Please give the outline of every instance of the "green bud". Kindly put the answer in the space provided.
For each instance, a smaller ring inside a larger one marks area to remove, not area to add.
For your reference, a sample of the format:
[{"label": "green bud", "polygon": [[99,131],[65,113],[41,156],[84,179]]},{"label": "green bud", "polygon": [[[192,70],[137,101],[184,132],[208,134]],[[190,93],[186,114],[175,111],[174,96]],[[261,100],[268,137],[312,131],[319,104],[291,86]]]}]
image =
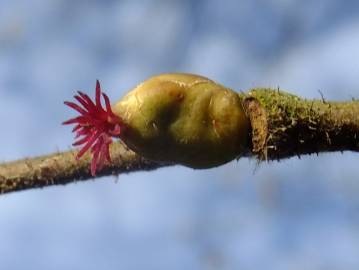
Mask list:
[{"label": "green bud", "polygon": [[122,118],[126,128],[121,137],[128,147],[137,153],[149,159],[159,161],[179,163],[194,168],[208,168],[223,164],[241,155],[246,149],[249,132],[249,121],[244,112],[241,101],[237,93],[204,77],[190,74],[164,74],[150,78],[139,85],[113,106],[114,113]]}]

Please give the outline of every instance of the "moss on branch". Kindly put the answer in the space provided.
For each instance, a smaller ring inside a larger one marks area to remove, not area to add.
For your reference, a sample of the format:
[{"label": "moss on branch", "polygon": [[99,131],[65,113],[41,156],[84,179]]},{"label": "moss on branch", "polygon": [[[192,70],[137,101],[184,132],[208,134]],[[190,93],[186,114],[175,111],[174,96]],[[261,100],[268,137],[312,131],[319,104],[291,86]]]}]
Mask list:
[{"label": "moss on branch", "polygon": [[278,160],[289,157],[322,152],[343,151],[359,151],[359,102],[355,100],[346,102],[330,102],[323,100],[308,100],[279,90],[263,89],[254,89],[242,96],[244,105],[251,122],[252,132],[252,140],[251,153],[255,155],[261,160]]}]

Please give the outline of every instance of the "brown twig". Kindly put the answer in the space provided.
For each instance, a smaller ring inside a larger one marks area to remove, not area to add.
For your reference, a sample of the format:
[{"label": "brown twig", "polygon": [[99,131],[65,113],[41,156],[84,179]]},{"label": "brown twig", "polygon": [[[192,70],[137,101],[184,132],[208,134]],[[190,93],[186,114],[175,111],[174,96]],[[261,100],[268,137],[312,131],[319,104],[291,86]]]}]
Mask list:
[{"label": "brown twig", "polygon": [[[72,150],[34,158],[29,158],[6,163],[0,164],[0,193],[5,193],[34,188],[40,188],[53,185],[63,185],[68,183],[86,180],[93,178],[90,173],[89,167],[90,165],[90,157],[88,154],[79,160],[74,159],[78,151]],[[153,170],[171,164],[160,163],[147,160],[141,157],[129,149],[120,142],[114,142],[110,148],[112,162],[107,164],[98,172],[96,177],[108,175],[117,175],[121,173],[127,173],[135,171],[140,171]]]}]

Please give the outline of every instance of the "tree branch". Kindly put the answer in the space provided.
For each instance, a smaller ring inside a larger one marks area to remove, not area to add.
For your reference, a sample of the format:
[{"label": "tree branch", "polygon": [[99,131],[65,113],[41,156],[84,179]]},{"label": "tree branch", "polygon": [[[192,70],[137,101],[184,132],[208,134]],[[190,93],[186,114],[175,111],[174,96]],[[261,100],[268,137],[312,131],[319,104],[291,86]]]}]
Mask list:
[{"label": "tree branch", "polygon": [[326,101],[322,96],[322,100],[309,100],[278,90],[265,89],[258,88],[250,91],[249,93],[243,94],[243,103],[251,123],[251,143],[251,154],[256,156],[260,160],[278,160],[289,157],[322,152],[345,151],[359,151],[359,101],[355,100],[344,102],[332,102]]},{"label": "tree branch", "polygon": [[[29,158],[11,162],[0,164],[0,193],[5,193],[34,188],[40,188],[55,185],[64,185],[68,183],[86,180],[93,178],[90,173],[90,155],[88,154],[77,161],[75,157],[78,151],[72,150],[34,158]],[[122,142],[115,142],[110,145],[110,150],[112,162],[107,164],[97,173],[96,177],[108,175],[117,175],[121,173],[127,173],[137,171],[147,171],[170,165],[169,163],[162,163],[146,160],[127,148]]]},{"label": "tree branch", "polygon": [[[254,156],[261,160],[276,160],[304,154],[333,151],[359,151],[359,102],[354,100],[347,102],[329,102],[323,99],[319,100],[306,100],[282,91],[267,89],[254,89],[246,93],[240,94],[242,104],[250,121],[250,130],[245,132],[250,132],[250,138],[245,150],[249,156]],[[62,185],[80,180],[85,180],[93,178],[90,173],[90,154],[86,155],[77,161],[75,157],[78,152],[74,150],[40,157],[26,159],[0,164],[0,193],[4,193],[54,185]],[[114,142],[110,147],[112,162],[105,164],[103,168],[97,171],[97,177],[101,176],[155,169],[173,164],[150,161],[129,150],[122,142]]]}]

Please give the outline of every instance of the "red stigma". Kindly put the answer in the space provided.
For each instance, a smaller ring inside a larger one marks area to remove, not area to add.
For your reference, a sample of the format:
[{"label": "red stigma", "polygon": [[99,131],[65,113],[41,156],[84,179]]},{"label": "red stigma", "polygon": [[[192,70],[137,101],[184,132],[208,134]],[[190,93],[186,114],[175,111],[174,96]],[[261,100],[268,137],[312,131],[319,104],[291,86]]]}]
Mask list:
[{"label": "red stigma", "polygon": [[[112,137],[119,137],[123,123],[120,117],[119,117],[112,112],[109,99],[106,94],[101,92],[101,87],[99,82],[97,79],[96,86],[95,104],[89,97],[89,96],[79,91],[74,97],[80,104],[65,101],[64,104],[77,111],[81,115],[63,122],[64,125],[71,124],[76,124],[72,131],[76,134],[74,139],[78,139],[72,144],[75,146],[82,145],[82,147],[75,158],[79,159],[90,149],[92,154],[91,169],[91,175],[95,177],[96,169],[102,169],[106,159],[109,162],[111,162],[109,147],[112,141]],[[101,94],[105,102],[105,108],[102,107],[101,100]]]}]

